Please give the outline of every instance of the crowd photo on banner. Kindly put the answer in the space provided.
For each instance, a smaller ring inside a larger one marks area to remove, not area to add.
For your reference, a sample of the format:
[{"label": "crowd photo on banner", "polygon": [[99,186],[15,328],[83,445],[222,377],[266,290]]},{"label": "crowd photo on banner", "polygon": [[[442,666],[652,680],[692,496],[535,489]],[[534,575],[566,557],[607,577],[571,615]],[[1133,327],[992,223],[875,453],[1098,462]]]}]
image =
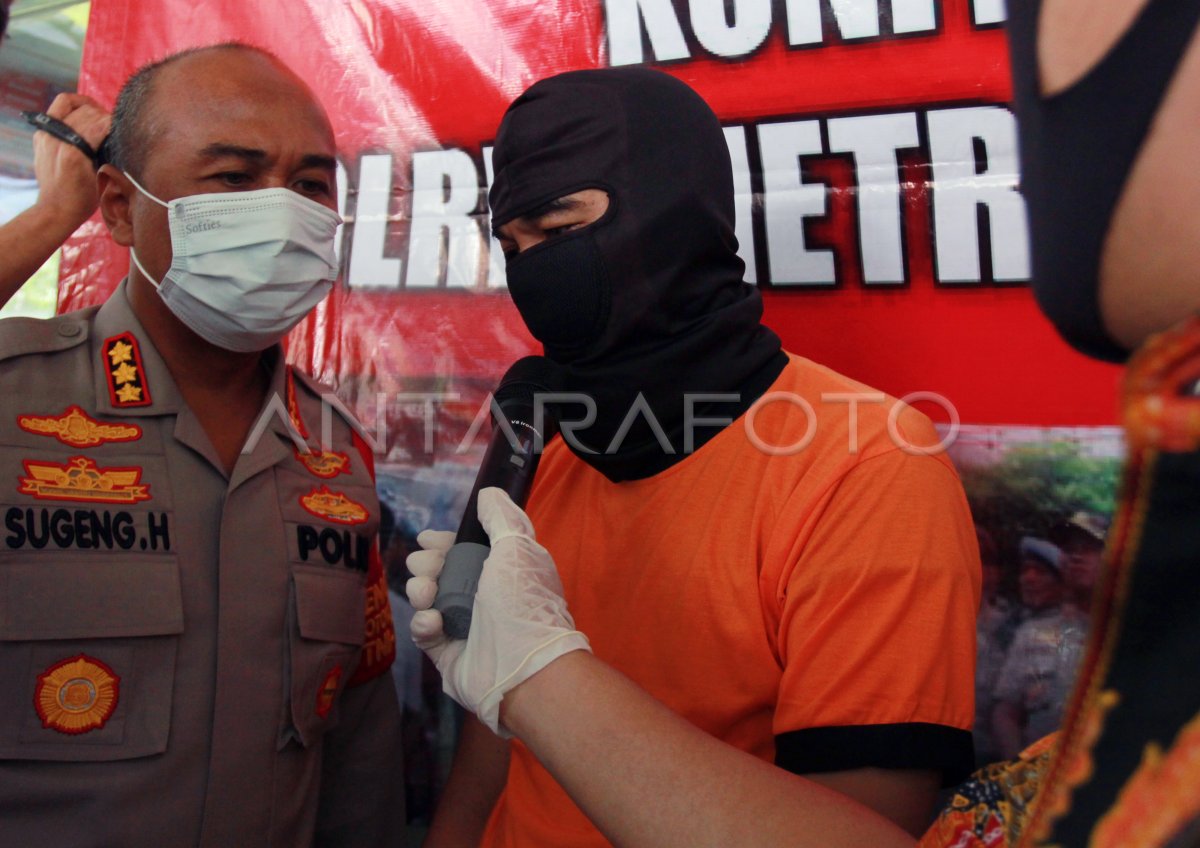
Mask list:
[{"label": "crowd photo on banner", "polygon": [[501,0],[266,3],[0,0],[0,272],[0,465],[10,486],[0,504],[0,844],[550,845],[1179,846],[1200,845],[1200,730],[1192,637],[1200,367],[1193,316],[1200,294],[1179,270],[1194,259],[1194,133],[1180,116],[1196,89],[1197,0],[1058,0]]}]

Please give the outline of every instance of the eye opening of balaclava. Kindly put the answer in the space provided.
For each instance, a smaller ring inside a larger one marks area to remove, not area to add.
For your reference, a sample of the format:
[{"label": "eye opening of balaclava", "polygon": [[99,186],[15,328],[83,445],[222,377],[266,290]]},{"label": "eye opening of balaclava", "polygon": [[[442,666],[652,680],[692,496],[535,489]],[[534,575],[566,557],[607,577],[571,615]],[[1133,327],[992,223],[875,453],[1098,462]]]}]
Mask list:
[{"label": "eye opening of balaclava", "polygon": [[562,185],[561,187],[522,199],[519,205],[511,204],[502,212],[493,211],[491,217],[491,225],[494,232],[514,219],[526,216],[551,202],[575,193],[590,189],[597,189],[603,191],[608,195],[610,208],[615,199],[615,189],[605,181],[594,179],[584,179]]},{"label": "eye opening of balaclava", "polygon": [[[609,193],[609,210],[593,224],[527,251],[509,262],[509,284],[521,313],[549,356],[565,366],[565,391],[585,393],[596,402],[595,424],[574,431],[583,449],[570,445],[577,454],[613,480],[649,477],[685,457],[685,444],[698,447],[722,429],[697,430],[689,441],[683,432],[685,400],[689,393],[735,394],[739,399],[712,412],[735,419],[771,384],[787,360],[777,337],[761,325],[761,300],[756,288],[745,283],[735,237],[732,171],[724,134],[714,114],[695,91],[667,73],[645,68],[610,68],[564,73],[536,83],[509,107],[498,131],[493,152],[494,177],[489,200],[498,227],[545,202],[585,188],[603,188]],[[602,322],[590,321],[595,299],[578,299],[587,307],[569,318],[560,295],[557,312],[542,322],[521,302],[524,271],[537,265],[560,281],[541,279],[542,286],[574,286],[573,276],[586,277],[588,287],[609,292]],[[627,418],[639,397],[654,417],[657,428],[641,417],[628,427]],[[552,254],[562,261],[548,271]]]},{"label": "eye opening of balaclava", "polygon": [[588,189],[599,189],[607,194],[607,207],[599,218],[574,230],[553,236],[519,253],[506,257],[506,271],[510,295],[532,335],[543,344],[547,357],[560,363],[567,363],[583,354],[600,336],[608,319],[611,306],[611,285],[602,254],[594,241],[596,231],[610,222],[616,213],[618,201],[610,187],[590,183],[537,203],[501,222],[499,226],[557,199]]}]

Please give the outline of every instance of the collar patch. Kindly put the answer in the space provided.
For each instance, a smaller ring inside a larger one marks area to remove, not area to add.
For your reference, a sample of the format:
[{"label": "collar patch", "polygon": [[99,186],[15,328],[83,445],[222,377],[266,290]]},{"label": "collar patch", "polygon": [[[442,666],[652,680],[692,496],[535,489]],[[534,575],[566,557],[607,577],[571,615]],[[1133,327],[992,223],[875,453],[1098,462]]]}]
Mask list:
[{"label": "collar patch", "polygon": [[22,461],[28,477],[20,477],[19,493],[45,500],[129,504],[151,499],[149,484],[140,484],[142,467],[123,467],[101,468],[90,458],[79,456],[71,458],[66,464],[28,460]]},{"label": "collar patch", "polygon": [[75,447],[90,447],[112,442],[125,442],[137,440],[143,433],[139,426],[130,424],[110,424],[97,421],[89,416],[79,406],[75,405],[68,408],[62,415],[43,417],[28,415],[19,415],[16,422],[22,430],[38,435],[50,436],[65,444]]},{"label": "collar patch", "polygon": [[144,368],[137,339],[132,333],[128,332],[106,339],[102,346],[102,366],[105,370],[111,403],[116,408],[141,407],[151,405],[152,401],[149,387],[146,382]]},{"label": "collar patch", "polygon": [[118,706],[120,679],[110,667],[95,658],[81,654],[55,663],[39,675],[33,703],[44,728],[70,735],[78,735],[103,727]]}]

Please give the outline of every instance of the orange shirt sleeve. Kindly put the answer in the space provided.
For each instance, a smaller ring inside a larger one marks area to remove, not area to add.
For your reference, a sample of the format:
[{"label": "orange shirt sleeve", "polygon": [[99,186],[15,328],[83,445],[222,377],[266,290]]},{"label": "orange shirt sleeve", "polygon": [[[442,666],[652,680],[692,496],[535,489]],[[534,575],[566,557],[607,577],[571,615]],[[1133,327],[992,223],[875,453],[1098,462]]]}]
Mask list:
[{"label": "orange shirt sleeve", "polygon": [[[935,757],[926,763],[922,751],[944,743],[969,754],[974,705],[975,620],[980,590],[980,565],[971,516],[958,477],[945,457],[910,454],[889,445],[885,450],[863,458],[830,485],[817,503],[795,519],[783,516],[773,536],[789,564],[780,575],[777,646],[784,668],[773,726],[778,740],[798,731],[825,729],[831,732],[795,736],[779,747],[791,749],[799,770],[824,771],[871,765],[900,768],[938,768],[953,773],[962,770]],[[829,747],[828,756],[819,755],[805,768],[807,748]],[[845,751],[861,749],[848,760],[842,761]]]}]

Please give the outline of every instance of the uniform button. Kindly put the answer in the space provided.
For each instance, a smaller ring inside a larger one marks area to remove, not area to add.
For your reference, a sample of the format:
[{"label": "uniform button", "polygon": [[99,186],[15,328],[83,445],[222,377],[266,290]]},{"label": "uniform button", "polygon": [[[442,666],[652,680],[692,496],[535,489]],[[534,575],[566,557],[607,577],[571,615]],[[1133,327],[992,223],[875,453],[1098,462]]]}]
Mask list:
[{"label": "uniform button", "polygon": [[78,336],[80,334],[82,327],[76,323],[63,323],[58,326],[58,334],[64,337],[70,338]]}]

